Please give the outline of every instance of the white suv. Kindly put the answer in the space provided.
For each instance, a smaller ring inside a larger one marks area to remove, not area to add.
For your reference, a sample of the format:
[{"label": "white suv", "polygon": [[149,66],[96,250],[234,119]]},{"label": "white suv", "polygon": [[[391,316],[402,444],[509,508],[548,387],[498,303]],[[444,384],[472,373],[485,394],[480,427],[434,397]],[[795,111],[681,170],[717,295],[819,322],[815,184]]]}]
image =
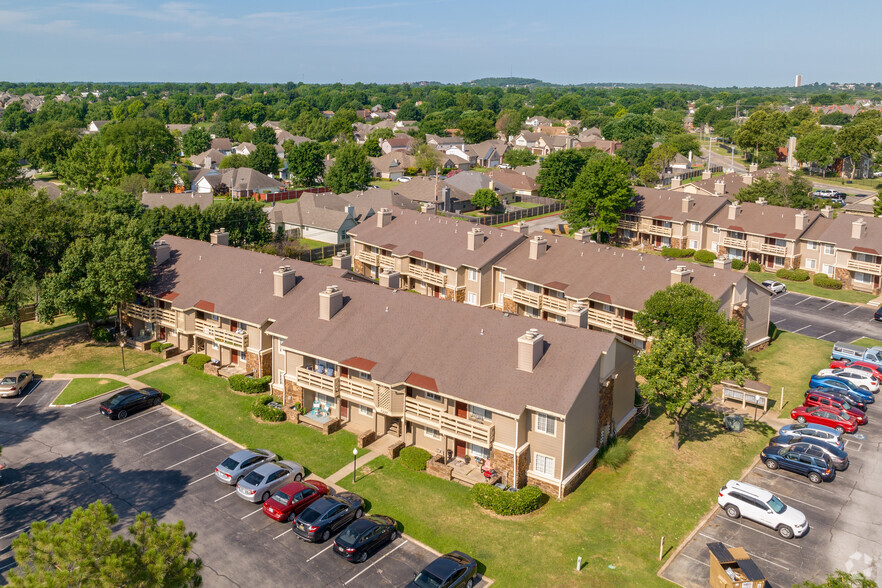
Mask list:
[{"label": "white suv", "polygon": [[730,518],[744,517],[774,529],[785,539],[800,537],[806,533],[809,527],[805,515],[800,511],[786,505],[770,492],[763,489],[744,482],[730,480],[719,492],[718,503]]}]

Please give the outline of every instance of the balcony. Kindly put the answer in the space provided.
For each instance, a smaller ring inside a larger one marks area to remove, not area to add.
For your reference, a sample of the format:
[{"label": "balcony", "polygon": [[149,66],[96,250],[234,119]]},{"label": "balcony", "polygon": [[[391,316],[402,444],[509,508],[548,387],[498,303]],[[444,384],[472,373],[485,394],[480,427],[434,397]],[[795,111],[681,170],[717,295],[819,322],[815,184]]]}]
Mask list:
[{"label": "balcony", "polygon": [[437,429],[444,435],[483,446],[489,448],[494,438],[494,425],[453,415],[445,412],[441,404],[409,397],[405,399],[405,419]]},{"label": "balcony", "polygon": [[619,220],[619,228],[626,230],[639,231],[639,222],[633,221]]},{"label": "balcony", "polygon": [[541,308],[562,316],[566,315],[568,304],[566,299],[559,298],[547,295],[541,295]]},{"label": "balcony", "polygon": [[761,253],[784,257],[786,254],[786,246],[779,246],[771,244],[765,243],[761,243],[759,249]]},{"label": "balcony", "polygon": [[447,281],[447,275],[439,273],[417,265],[411,264],[408,269],[408,274],[413,278],[429,284],[446,287]]},{"label": "balcony", "polygon": [[170,309],[154,308],[154,322],[158,322],[164,326],[175,328],[177,325],[176,316],[176,312]]},{"label": "balcony", "polygon": [[857,259],[848,259],[846,267],[847,270],[875,275],[882,275],[882,264],[856,260]]},{"label": "balcony", "polygon": [[672,237],[672,228],[659,225],[651,224],[643,224],[640,228],[641,232],[667,237]]},{"label": "balcony", "polygon": [[515,288],[513,291],[512,296],[513,301],[517,303],[533,307],[538,309],[541,308],[541,301],[542,297],[540,293],[534,292],[519,288]]},{"label": "balcony", "polygon": [[339,389],[339,376],[329,376],[301,367],[296,370],[297,385],[332,396],[336,397]]},{"label": "balcony", "polygon": [[395,269],[394,259],[390,256],[382,255],[378,255],[377,258],[379,267],[384,268]]},{"label": "balcony", "polygon": [[633,321],[624,318],[613,313],[611,313],[589,308],[588,311],[588,321],[589,325],[608,330],[621,335],[643,339],[643,337],[634,325]]},{"label": "balcony", "polygon": [[745,250],[747,249],[747,239],[738,239],[730,237],[723,237],[722,242],[723,247]]},{"label": "balcony", "polygon": [[378,256],[376,253],[372,253],[368,251],[362,250],[357,254],[357,259],[367,264],[376,266],[378,263]]},{"label": "balcony", "polygon": [[356,378],[342,377],[339,380],[339,393],[341,398],[361,404],[369,403],[368,406],[375,406],[375,394],[376,386],[374,383]]},{"label": "balcony", "polygon": [[247,333],[239,333],[232,331],[223,329],[220,325],[200,319],[195,319],[196,335],[204,337],[217,343],[241,351],[245,351],[248,341],[248,337]]},{"label": "balcony", "polygon": [[137,319],[149,323],[154,323],[154,311],[159,310],[152,307],[145,306],[132,303],[133,304],[127,304],[125,308],[125,313],[131,318]]}]

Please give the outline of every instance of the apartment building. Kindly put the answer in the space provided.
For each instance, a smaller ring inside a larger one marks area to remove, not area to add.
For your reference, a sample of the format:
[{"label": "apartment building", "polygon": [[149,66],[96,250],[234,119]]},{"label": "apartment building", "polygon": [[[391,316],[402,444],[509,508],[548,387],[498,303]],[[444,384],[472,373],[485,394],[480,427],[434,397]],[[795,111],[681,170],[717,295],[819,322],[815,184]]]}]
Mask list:
[{"label": "apartment building", "polygon": [[658,250],[664,247],[701,249],[704,242],[705,224],[728,203],[725,199],[699,194],[683,194],[669,190],[637,187],[633,207],[622,215],[615,238],[618,244],[625,246],[651,248]]},{"label": "apartment building", "polygon": [[526,238],[521,234],[495,228],[478,226],[458,220],[396,208],[392,209],[385,208],[378,212],[375,220],[370,220],[349,231],[354,272],[379,281],[383,285],[414,291],[424,295],[480,306],[490,305],[493,301],[492,264]]},{"label": "apartment building", "polygon": [[804,233],[800,241],[801,268],[814,273],[823,273],[842,282],[845,288],[878,294],[882,292],[882,219],[862,216],[843,215],[833,218],[829,207],[821,212],[822,216]]},{"label": "apartment building", "polygon": [[717,259],[714,268],[588,242],[587,233],[579,232],[574,239],[535,234],[494,264],[495,306],[506,312],[589,329],[611,332],[642,348],[646,339],[634,326],[633,318],[652,294],[676,283],[685,282],[702,289],[718,301],[720,312],[742,323],[748,348],[767,342],[771,293],[745,275],[731,270],[731,262],[726,259]]},{"label": "apartment building", "polygon": [[790,171],[784,166],[775,166],[759,170],[754,163],[748,173],[729,172],[721,176],[713,177],[707,170],[702,174],[702,178],[693,182],[683,184],[680,178],[673,178],[670,186],[671,190],[692,194],[705,195],[728,198],[735,198],[741,190],[753,185],[756,180],[787,180],[790,176]]}]

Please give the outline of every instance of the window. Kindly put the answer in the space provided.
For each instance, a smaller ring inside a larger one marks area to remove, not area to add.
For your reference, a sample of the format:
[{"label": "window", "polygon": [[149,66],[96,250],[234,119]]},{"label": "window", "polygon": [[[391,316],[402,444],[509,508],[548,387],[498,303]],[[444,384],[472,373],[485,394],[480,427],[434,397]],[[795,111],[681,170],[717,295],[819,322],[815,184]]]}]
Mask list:
[{"label": "window", "polygon": [[555,435],[555,422],[554,418],[543,413],[536,413],[536,430],[549,435]]},{"label": "window", "polygon": [[500,294],[499,292],[497,305],[501,308],[504,306],[504,296],[501,292]]},{"label": "window", "polygon": [[635,238],[635,233],[631,230],[623,230],[623,238],[626,239],[630,240]]},{"label": "window", "polygon": [[530,292],[537,293],[541,293],[541,287],[535,284],[531,283],[526,283],[525,285],[525,289]]},{"label": "window", "polygon": [[214,314],[209,314],[208,316],[208,320],[216,322],[219,320],[218,316]]},{"label": "window", "polygon": [[828,264],[824,264],[822,267],[822,272],[828,276],[832,277],[833,273],[833,266]]},{"label": "window", "polygon": [[469,444],[468,449],[469,453],[472,457],[484,459],[488,459],[490,454],[489,450],[485,448],[478,445],[473,444]]},{"label": "window", "polygon": [[814,259],[807,259],[806,262],[806,268],[809,269],[814,270],[816,267],[816,260]]},{"label": "window", "polygon": [[855,272],[854,277],[854,281],[858,283],[865,284],[873,284],[873,277],[871,274],[859,272]]},{"label": "window", "polygon": [[774,259],[774,266],[783,266],[784,264],[784,258],[779,256],[775,256]]},{"label": "window", "polygon": [[284,377],[285,373],[284,370],[280,369],[278,371],[277,378],[277,382],[280,386],[284,384]]},{"label": "window", "polygon": [[218,349],[218,345],[216,342],[212,342],[211,344],[211,348],[212,350],[216,350]]},{"label": "window", "polygon": [[468,270],[468,280],[471,281],[477,281],[478,277],[478,275],[477,270],[470,268]]},{"label": "window", "polygon": [[486,409],[479,407],[475,406],[471,406],[470,411],[472,416],[478,418],[485,420],[492,420],[492,412]]},{"label": "window", "polygon": [[364,415],[362,416],[372,417],[373,415],[373,409],[369,407],[363,405],[359,405],[359,414]]},{"label": "window", "polygon": [[818,243],[813,241],[808,241],[807,244],[807,248],[810,250],[817,250],[818,248]]},{"label": "window", "polygon": [[437,402],[442,402],[442,398],[440,395],[430,392],[426,392],[425,395],[426,399],[431,400]]},{"label": "window", "polygon": [[695,232],[697,232],[699,229],[699,223],[695,222],[690,222],[690,231]]},{"label": "window", "polygon": [[550,476],[554,476],[554,458],[537,453],[534,453],[534,471]]},{"label": "window", "polygon": [[689,247],[692,249],[699,249],[699,244],[698,240],[690,240],[689,243]]},{"label": "window", "polygon": [[718,226],[714,226],[713,229],[713,233],[717,234],[718,232],[719,234],[719,228]]},{"label": "window", "polygon": [[468,292],[467,295],[467,303],[471,305],[476,305],[478,304],[477,295],[475,292]]},{"label": "window", "polygon": [[715,253],[718,251],[718,243],[716,242],[712,242],[711,244],[711,248],[710,250]]},{"label": "window", "polygon": [[830,244],[825,244],[824,247],[824,254],[829,255],[835,254],[834,253],[834,246]]},{"label": "window", "polygon": [[439,431],[435,429],[428,427],[424,427],[425,436],[432,439],[440,439],[441,435]]}]

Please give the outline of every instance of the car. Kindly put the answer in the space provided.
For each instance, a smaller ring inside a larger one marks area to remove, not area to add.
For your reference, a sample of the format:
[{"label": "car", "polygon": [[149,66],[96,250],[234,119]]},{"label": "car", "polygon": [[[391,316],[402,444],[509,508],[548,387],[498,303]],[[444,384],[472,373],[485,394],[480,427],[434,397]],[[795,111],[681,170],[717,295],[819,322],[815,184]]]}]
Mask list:
[{"label": "car", "polygon": [[866,412],[852,405],[845,399],[836,395],[826,393],[823,389],[807,391],[803,406],[820,406],[832,412],[838,412],[843,411],[856,419],[858,425],[865,425],[869,421]]},{"label": "car", "polygon": [[766,280],[762,282],[762,286],[763,286],[769,290],[774,294],[780,294],[786,292],[786,286],[782,283],[772,280]]},{"label": "car", "polygon": [[879,307],[874,313],[874,320],[878,321],[882,321],[882,307]]},{"label": "car", "polygon": [[308,506],[323,496],[329,493],[328,487],[323,483],[316,480],[309,480],[300,482],[293,482],[282,487],[263,503],[263,512],[269,517],[280,522],[291,522]]},{"label": "car", "polygon": [[847,469],[849,461],[847,452],[829,443],[810,437],[806,437],[795,435],[782,435],[773,437],[769,442],[769,446],[785,447],[792,448],[798,452],[809,453],[815,455],[822,453],[829,458],[834,468],[839,471]]},{"label": "car", "polygon": [[837,193],[837,191],[832,189],[821,189],[813,191],[813,196],[824,198],[830,197]]},{"label": "car", "polygon": [[475,577],[477,573],[477,562],[471,557],[459,551],[454,551],[439,557],[430,563],[418,573],[414,573],[414,579],[407,584],[407,588],[453,588],[457,587],[472,588],[475,583]]},{"label": "car", "polygon": [[405,183],[411,180],[413,178],[409,176],[400,176],[397,181],[401,183]]},{"label": "car", "polygon": [[828,458],[815,456],[796,452],[784,447],[767,447],[761,451],[761,459],[768,469],[772,470],[783,469],[806,476],[813,483],[829,482],[835,478],[835,472]]},{"label": "car", "polygon": [[328,540],[331,536],[347,526],[353,521],[361,518],[364,513],[364,501],[360,496],[349,492],[342,492],[332,496],[325,496],[316,501],[302,512],[293,523],[293,531],[300,539],[310,542],[323,542]]},{"label": "car", "polygon": [[0,397],[6,398],[11,397],[15,397],[21,395],[27,387],[33,380],[34,373],[30,370],[20,370],[6,375],[0,380]]},{"label": "car", "polygon": [[805,392],[806,397],[811,393],[815,392],[820,393],[845,401],[850,405],[866,413],[867,411],[867,406],[861,397],[851,391],[834,389],[832,388],[811,388]]},{"label": "car", "polygon": [[831,360],[830,364],[830,368],[837,369],[846,368],[855,371],[863,371],[873,376],[882,383],[882,371],[877,365],[861,360]]},{"label": "car", "polygon": [[228,457],[220,464],[215,469],[215,477],[223,483],[230,485],[235,485],[248,474],[258,467],[267,463],[276,461],[279,457],[269,450],[263,449],[244,449],[234,453]]},{"label": "car", "polygon": [[794,436],[811,437],[826,442],[840,449],[844,448],[845,444],[842,438],[842,433],[830,427],[823,425],[811,423],[792,423],[782,427],[778,432],[778,436]]},{"label": "car", "polygon": [[849,391],[858,395],[865,404],[872,404],[874,400],[873,394],[867,390],[862,389],[851,381],[841,378],[830,376],[824,376],[814,375],[810,377],[809,388],[830,388]]},{"label": "car", "polygon": [[237,483],[236,488],[237,495],[245,500],[255,503],[264,502],[279,488],[293,481],[301,481],[305,473],[304,468],[298,463],[286,460],[266,463],[256,468]]},{"label": "car", "polygon": [[497,166],[500,169],[512,169],[512,166],[508,164],[504,163],[502,163]]},{"label": "car", "polygon": [[836,409],[829,409],[819,406],[808,407],[800,405],[791,410],[791,418],[801,423],[809,422],[828,426],[842,432],[854,433],[858,427],[856,419],[843,411],[836,412]]},{"label": "car", "polygon": [[775,530],[785,539],[802,536],[808,531],[809,527],[806,517],[801,511],[787,505],[769,491],[741,481],[731,480],[719,490],[718,504],[730,518],[736,519],[742,517],[752,520]]},{"label": "car", "polygon": [[334,542],[333,552],[337,555],[344,558],[353,563],[361,563],[365,561],[369,554],[376,551],[399,536],[396,520],[382,515],[368,515],[353,522],[343,530]]},{"label": "car", "polygon": [[818,376],[829,376],[844,379],[869,392],[876,393],[879,391],[879,380],[874,376],[864,371],[845,368],[835,369],[831,368],[822,370],[818,372]]},{"label": "car", "polygon": [[136,390],[131,388],[127,388],[115,394],[100,404],[98,411],[112,419],[125,419],[128,415],[147,408],[161,404],[162,400],[162,393],[153,388],[145,388],[141,390]]}]

